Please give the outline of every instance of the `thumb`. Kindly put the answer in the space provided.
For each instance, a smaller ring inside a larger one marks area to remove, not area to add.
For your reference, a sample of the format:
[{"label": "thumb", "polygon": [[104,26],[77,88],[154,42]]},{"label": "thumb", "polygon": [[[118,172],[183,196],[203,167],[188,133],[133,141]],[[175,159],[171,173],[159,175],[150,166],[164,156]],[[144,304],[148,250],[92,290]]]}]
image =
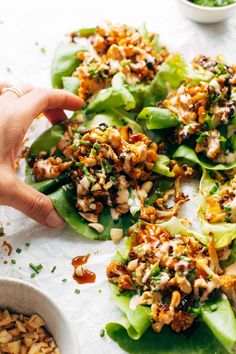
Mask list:
[{"label": "thumb", "polygon": [[26,184],[16,177],[14,181],[14,185],[11,190],[10,195],[8,195],[7,202],[6,204],[17,209],[36,221],[44,225],[54,228],[58,228],[64,226],[64,220],[59,216],[55,210],[51,201],[48,197],[32,188]]}]

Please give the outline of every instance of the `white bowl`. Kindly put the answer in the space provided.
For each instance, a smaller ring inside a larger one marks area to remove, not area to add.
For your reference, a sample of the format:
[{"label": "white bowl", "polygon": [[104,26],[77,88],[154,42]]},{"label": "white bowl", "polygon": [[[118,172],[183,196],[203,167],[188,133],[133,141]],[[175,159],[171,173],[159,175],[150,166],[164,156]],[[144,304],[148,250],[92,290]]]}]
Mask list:
[{"label": "white bowl", "polygon": [[14,312],[30,315],[37,313],[45,320],[47,328],[54,338],[60,350],[61,354],[78,354],[80,353],[75,333],[70,322],[65,316],[62,311],[51,298],[48,297],[44,292],[28,283],[18,280],[10,278],[0,278],[0,309],[8,309]]},{"label": "white bowl", "polygon": [[197,5],[187,0],[178,0],[179,3],[181,8],[184,13],[188,18],[197,22],[204,23],[215,23],[220,22],[225,20],[232,15],[235,11],[236,7],[236,3],[230,5],[219,7],[209,7]]}]

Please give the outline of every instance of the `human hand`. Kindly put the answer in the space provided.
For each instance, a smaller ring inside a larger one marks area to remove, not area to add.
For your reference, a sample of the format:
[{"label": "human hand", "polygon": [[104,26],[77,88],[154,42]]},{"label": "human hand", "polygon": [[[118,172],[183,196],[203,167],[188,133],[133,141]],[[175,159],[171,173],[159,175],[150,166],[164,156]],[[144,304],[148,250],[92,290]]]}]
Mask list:
[{"label": "human hand", "polygon": [[2,94],[2,88],[10,85],[0,84],[0,179],[0,204],[14,207],[33,219],[42,224],[52,227],[60,227],[65,223],[58,215],[53,207],[52,203],[48,197],[30,187],[18,178],[15,173],[15,162],[26,132],[35,117],[42,112],[53,125],[67,119],[63,109],[72,110],[77,110],[82,107],[83,101],[77,96],[65,91],[61,90],[38,88],[34,88],[28,85],[19,85],[17,86],[24,95],[19,98],[14,92],[8,91]]}]

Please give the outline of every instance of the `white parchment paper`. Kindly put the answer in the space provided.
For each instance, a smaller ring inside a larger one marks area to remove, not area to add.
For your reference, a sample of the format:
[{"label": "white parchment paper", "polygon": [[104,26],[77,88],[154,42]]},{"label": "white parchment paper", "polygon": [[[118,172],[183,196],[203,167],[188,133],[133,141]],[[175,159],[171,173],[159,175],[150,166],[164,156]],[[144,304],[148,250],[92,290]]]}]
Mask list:
[{"label": "white parchment paper", "polygon": [[[167,45],[171,51],[181,51],[188,60],[201,53],[211,55],[222,54],[230,62],[236,62],[236,17],[231,18],[228,22],[215,25],[200,25],[187,20],[180,11],[177,5],[177,0],[128,0],[107,0],[93,1],[69,0],[65,1],[55,0],[43,0],[39,1],[25,0],[0,0],[0,81],[7,81],[15,84],[19,82],[28,82],[34,85],[50,87],[50,65],[54,49],[65,33],[81,27],[87,27],[95,25],[105,19],[114,22],[119,22],[138,25],[145,21],[150,29],[158,32],[161,37],[161,41]],[[0,248],[0,276],[8,276],[26,280],[38,286],[52,296],[68,315],[73,322],[79,341],[82,354],[117,354],[122,352],[108,337],[100,338],[99,333],[106,322],[110,321],[118,316],[118,310],[110,303],[108,287],[106,283],[105,268],[115,251],[115,245],[110,241],[102,242],[92,242],[75,234],[66,227],[60,230],[51,230],[37,224],[11,208],[0,207],[0,221],[3,225],[7,234],[6,238],[13,246],[15,251],[16,247],[23,249],[19,255],[16,251],[9,258],[4,248]],[[73,269],[71,263],[72,257],[91,253],[88,265],[97,275],[96,284],[79,286],[72,278]],[[196,207],[194,200],[195,192],[193,186],[186,185],[186,190],[193,196],[193,200],[185,205],[183,209],[183,216],[190,216],[196,229],[197,225],[193,211]],[[48,125],[45,119],[40,119],[34,123],[28,134],[30,141],[40,134]],[[30,262],[37,264],[41,263],[44,267],[41,273],[33,279],[30,278],[31,271],[28,266]],[[20,176],[24,178],[23,167],[21,165]],[[57,267],[55,273],[50,273],[53,266]],[[16,265],[11,264],[10,259],[16,259]],[[79,295],[74,292],[77,287],[81,290]],[[29,248],[25,247],[26,241],[31,243]],[[66,277],[67,282],[61,282]],[[8,260],[8,264],[3,263]]]}]

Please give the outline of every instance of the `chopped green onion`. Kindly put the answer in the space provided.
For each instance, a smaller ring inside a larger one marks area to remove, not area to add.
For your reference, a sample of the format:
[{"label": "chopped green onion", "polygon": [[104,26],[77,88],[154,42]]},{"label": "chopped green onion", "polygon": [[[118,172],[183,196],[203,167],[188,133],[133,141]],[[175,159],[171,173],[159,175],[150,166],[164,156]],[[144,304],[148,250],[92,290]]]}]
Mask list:
[{"label": "chopped green onion", "polygon": [[31,278],[34,278],[36,275],[36,273],[31,273]]},{"label": "chopped green onion", "polygon": [[102,158],[101,162],[102,168],[103,169],[105,174],[108,174],[112,172],[112,167],[108,162],[106,159]]},{"label": "chopped green onion", "polygon": [[78,294],[80,294],[80,289],[75,289],[75,293]]},{"label": "chopped green onion", "polygon": [[56,265],[55,267],[54,265],[51,271],[51,273],[54,273],[56,269]]},{"label": "chopped green onion", "polygon": [[81,145],[87,146],[91,146],[91,142],[82,140],[80,140],[79,143]]},{"label": "chopped green onion", "polygon": [[31,244],[32,243],[25,243],[25,247],[29,248]]},{"label": "chopped green onion", "polygon": [[177,254],[176,256],[175,254],[175,258],[179,260],[182,260],[182,256]]},{"label": "chopped green onion", "polygon": [[20,253],[19,254],[23,251],[19,248],[17,248],[16,251],[16,253]]},{"label": "chopped green onion", "polygon": [[93,148],[92,147],[90,154],[92,155],[96,155],[97,154],[97,150]]},{"label": "chopped green onion", "polygon": [[123,67],[131,63],[131,60],[125,60],[121,61],[121,66]]},{"label": "chopped green onion", "polygon": [[31,263],[30,262],[29,266],[32,270],[33,269],[36,274],[40,274],[39,273],[43,268],[43,266],[41,264],[37,265],[35,265]]},{"label": "chopped green onion", "polygon": [[224,205],[224,207],[223,207],[225,211],[231,211],[231,207],[230,206]]},{"label": "chopped green onion", "polygon": [[216,185],[212,187],[209,193],[211,194],[209,195],[213,195],[218,189],[218,185],[217,187]]},{"label": "chopped green onion", "polygon": [[97,150],[99,151],[100,149],[100,145],[97,141],[96,143],[94,143],[93,147]]},{"label": "chopped green onion", "polygon": [[92,68],[88,70],[89,74],[90,74],[90,78],[95,78],[99,76],[99,69],[97,68]]},{"label": "chopped green onion", "polygon": [[67,279],[65,278],[63,278],[62,281],[62,282],[66,283],[64,282],[67,282]]},{"label": "chopped green onion", "polygon": [[116,181],[117,183],[117,178],[115,176],[111,176],[110,179],[111,181],[115,183]]},{"label": "chopped green onion", "polygon": [[16,260],[12,259],[11,260],[11,264],[15,264],[14,265],[16,264]]},{"label": "chopped green onion", "polygon": [[84,165],[84,164],[80,162],[77,162],[75,163],[76,167],[83,167]]},{"label": "chopped green onion", "polygon": [[96,181],[96,180],[88,170],[86,167],[83,167],[82,170],[85,175],[88,179],[90,183],[95,183]]}]

